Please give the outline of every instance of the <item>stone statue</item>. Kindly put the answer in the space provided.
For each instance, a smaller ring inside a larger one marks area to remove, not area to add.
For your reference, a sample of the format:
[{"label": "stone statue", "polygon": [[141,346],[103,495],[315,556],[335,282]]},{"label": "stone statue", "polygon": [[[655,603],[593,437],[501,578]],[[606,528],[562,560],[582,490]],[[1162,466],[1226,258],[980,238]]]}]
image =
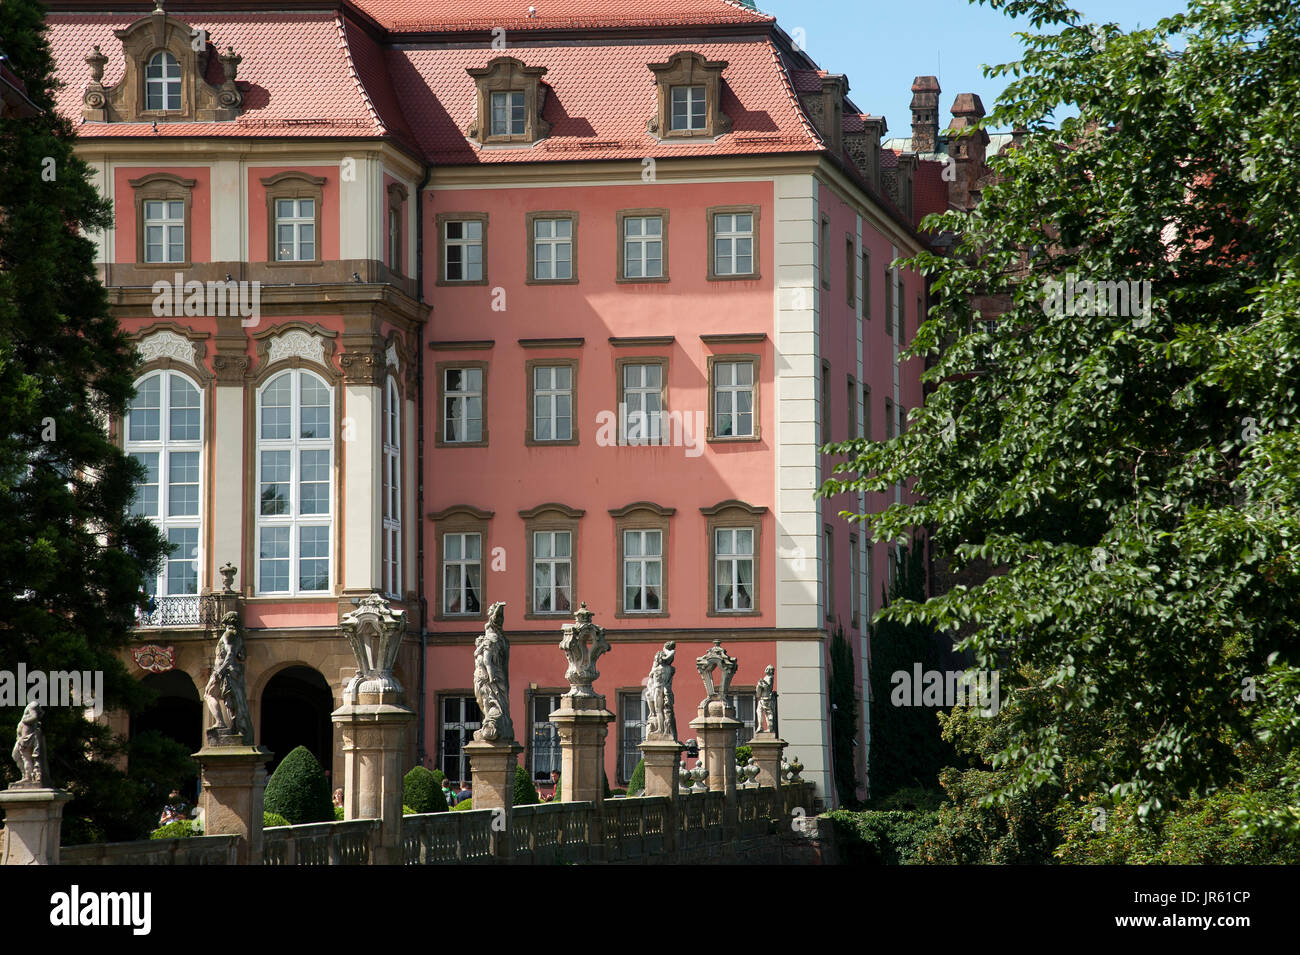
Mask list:
[{"label": "stone statue", "polygon": [[509,708],[509,644],[503,632],[503,623],[505,602],[497,601],[490,606],[484,633],[476,638],[474,653],[474,690],[476,699],[482,713],[482,726],[474,734],[474,740],[490,742],[510,742],[514,740]]},{"label": "stone statue", "polygon": [[204,692],[207,709],[211,717],[207,737],[210,745],[232,745],[238,741],[247,746],[253,745],[253,735],[247,700],[244,669],[246,653],[240,629],[240,618],[237,612],[229,611],[222,618],[223,631],[217,642],[211,675]]},{"label": "stone statue", "polygon": [[[714,645],[697,659],[697,667],[706,691],[706,702],[711,700],[726,699],[729,692],[730,682],[738,667],[738,661],[729,655],[721,646],[721,639],[714,639]],[[719,668],[722,672],[722,680],[720,686],[714,686],[713,671]]]},{"label": "stone statue", "polygon": [[756,720],[756,731],[774,735],[778,734],[777,723],[777,694],[774,688],[774,679],[775,669],[773,665],[767,665],[764,675],[755,686],[757,711]]},{"label": "stone statue", "polygon": [[21,779],[9,788],[45,788],[47,776],[45,763],[43,734],[41,726],[41,707],[35,700],[27,703],[17,729],[17,737],[12,753],[12,758],[21,771]]},{"label": "stone statue", "polygon": [[655,653],[653,664],[643,692],[649,713],[646,725],[646,739],[665,739],[677,741],[672,681],[674,674],[675,642],[669,641]]},{"label": "stone statue", "polygon": [[363,698],[370,703],[387,702],[400,703],[404,697],[404,690],[392,671],[406,630],[406,612],[401,610],[395,611],[381,595],[373,593],[357,601],[356,608],[340,617],[339,628],[352,650],[357,664],[356,673],[343,688],[344,705],[355,705]]},{"label": "stone statue", "polygon": [[599,656],[610,650],[605,634],[605,629],[592,623],[593,614],[583,602],[575,613],[576,624],[565,624],[562,629],[563,635],[559,646],[570,660],[564,676],[570,685],[569,697],[596,697],[592,685],[599,675],[595,665]]}]

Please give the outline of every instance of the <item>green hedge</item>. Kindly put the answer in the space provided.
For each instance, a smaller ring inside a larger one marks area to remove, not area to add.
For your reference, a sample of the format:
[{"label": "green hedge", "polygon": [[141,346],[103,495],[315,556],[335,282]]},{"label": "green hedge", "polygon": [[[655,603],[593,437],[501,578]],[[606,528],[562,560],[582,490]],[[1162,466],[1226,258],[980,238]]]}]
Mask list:
[{"label": "green hedge", "polygon": [[836,810],[819,817],[834,824],[836,840],[841,852],[841,860],[848,864],[880,865],[921,864],[916,852],[938,823],[938,812],[923,810],[862,811]]},{"label": "green hedge", "polygon": [[516,766],[513,800],[513,805],[534,805],[540,802],[538,791],[528,771],[521,766]]},{"label": "green hedge", "polygon": [[[642,794],[645,788],[645,767],[644,760],[640,760],[637,764],[632,774],[626,790],[627,793],[634,796],[638,796]],[[606,781],[606,794],[609,795],[607,779]]]},{"label": "green hedge", "polygon": [[277,827],[282,826],[288,826],[292,824],[283,816],[273,812],[263,812],[263,828]]},{"label": "green hedge", "polygon": [[199,828],[196,822],[188,820],[182,820],[169,823],[153,831],[150,835],[150,839],[162,839],[185,838],[203,835],[203,830]]},{"label": "green hedge", "polygon": [[422,766],[416,766],[409,771],[404,778],[403,791],[403,803],[419,814],[449,811],[446,800],[441,788],[441,781],[435,773]]},{"label": "green hedge", "polygon": [[473,807],[473,799],[469,798],[457,803],[452,809],[451,811],[458,811],[471,810]]},{"label": "green hedge", "polygon": [[280,814],[294,825],[334,821],[335,817],[333,802],[325,772],[315,757],[305,746],[299,746],[286,756],[267,782],[264,798],[264,811]]}]

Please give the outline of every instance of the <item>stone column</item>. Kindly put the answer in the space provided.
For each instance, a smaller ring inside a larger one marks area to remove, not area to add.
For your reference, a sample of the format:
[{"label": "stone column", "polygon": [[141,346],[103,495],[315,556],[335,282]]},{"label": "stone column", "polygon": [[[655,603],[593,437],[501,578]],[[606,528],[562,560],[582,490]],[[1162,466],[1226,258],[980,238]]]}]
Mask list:
[{"label": "stone column", "polygon": [[643,755],[645,774],[645,796],[670,796],[675,798],[678,794],[680,774],[679,770],[680,754],[684,747],[681,743],[673,740],[663,740],[647,739],[638,746]]},{"label": "stone column", "polygon": [[782,796],[782,774],[781,767],[783,750],[788,744],[774,733],[757,733],[747,744],[751,749],[754,761],[760,770],[755,780],[759,787],[771,787],[774,793],[771,804],[771,818],[780,819],[784,812],[784,804]]},{"label": "stone column", "polygon": [[491,827],[493,855],[499,859],[509,859],[512,855],[513,794],[515,785],[518,756],[524,748],[512,740],[491,742],[476,740],[466,744],[464,748],[469,759],[474,810],[489,809],[494,811]]},{"label": "stone column", "polygon": [[200,805],[203,814],[205,835],[222,835],[231,834],[241,836],[236,848],[237,865],[262,865],[263,837],[262,815],[266,773],[265,764],[273,755],[265,747],[244,745],[208,745],[192,755],[200,762],[202,782]]},{"label": "stone column", "polygon": [[340,629],[352,647],[358,671],[343,691],[344,705],[332,713],[332,720],[342,728],[344,767],[344,819],[378,818],[381,822],[379,841],[371,858],[374,864],[402,864],[402,796],[407,734],[417,716],[404,702],[404,690],[391,672],[406,629],[405,611],[392,611],[384,598],[373,593],[340,620]]},{"label": "stone column", "polygon": [[0,806],[5,812],[4,827],[0,834],[0,866],[43,865],[59,865],[61,819],[64,805],[73,798],[71,793],[58,789],[12,786],[0,793]]},{"label": "stone column", "polygon": [[561,708],[550,713],[550,720],[557,725],[562,757],[561,776],[561,801],[590,801],[599,812],[604,798],[604,749],[609,723],[615,719],[614,714],[606,709],[604,696],[574,697],[567,694],[561,697]]},{"label": "stone column", "polygon": [[704,700],[700,705],[697,718],[688,724],[696,731],[700,744],[702,761],[708,772],[708,787],[710,791],[725,793],[729,802],[735,800],[736,786],[736,760],[735,755],[737,732],[742,724],[735,718],[734,708],[723,699]]}]

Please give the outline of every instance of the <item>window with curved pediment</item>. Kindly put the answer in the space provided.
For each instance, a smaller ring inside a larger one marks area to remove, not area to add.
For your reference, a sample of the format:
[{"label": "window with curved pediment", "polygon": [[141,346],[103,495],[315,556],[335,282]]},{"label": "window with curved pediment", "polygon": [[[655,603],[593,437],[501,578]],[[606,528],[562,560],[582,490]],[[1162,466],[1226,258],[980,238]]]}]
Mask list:
[{"label": "window with curved pediment", "polygon": [[469,137],[482,145],[531,144],[549,135],[550,125],[542,116],[548,88],[540,80],[547,71],[546,67],[530,67],[515,57],[496,57],[482,68],[468,68],[468,72],[476,84],[477,106],[476,120],[469,129]]},{"label": "window with curved pediment", "polygon": [[713,138],[730,131],[733,124],[721,109],[722,74],[729,64],[725,61],[711,61],[696,53],[686,51],[676,54],[665,63],[649,64],[649,69],[654,73],[657,87],[657,113],[647,122],[647,130],[663,139],[690,138]]}]

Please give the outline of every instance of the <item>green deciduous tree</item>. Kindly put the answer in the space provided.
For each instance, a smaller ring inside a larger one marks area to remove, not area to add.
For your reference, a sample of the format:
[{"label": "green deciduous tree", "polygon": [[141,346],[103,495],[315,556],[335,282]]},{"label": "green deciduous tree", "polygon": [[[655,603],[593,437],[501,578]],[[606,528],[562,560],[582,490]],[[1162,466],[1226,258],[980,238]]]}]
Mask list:
[{"label": "green deciduous tree", "polygon": [[[1300,729],[1294,710],[1300,601],[1300,451],[1296,437],[1300,342],[1300,157],[1288,145],[1300,96],[1300,7],[1285,0],[1191,0],[1188,11],[1136,33],[1086,25],[1059,0],[986,0],[988,6],[1027,16],[1040,32],[1025,35],[1024,59],[992,71],[1012,79],[989,124],[1028,130],[1022,145],[991,161],[998,181],[986,185],[978,211],[932,217],[925,225],[959,235],[954,256],[919,255],[909,263],[933,278],[932,307],[909,352],[929,358],[932,393],[905,433],[886,443],[850,442],[844,478],[823,489],[830,494],[909,482],[917,497],[868,518],[877,539],[902,540],[918,527],[932,528],[936,547],[958,563],[982,557],[997,571],[982,584],[887,607],[885,617],[961,633],[980,666],[1022,675],[1027,692],[1005,722],[991,764],[1003,771],[979,800],[1008,802],[1042,787],[1061,787],[1069,800],[1100,793],[1146,817],[1184,797],[1241,781],[1244,750],[1267,736],[1292,808],[1260,807],[1269,824],[1300,833],[1294,748]],[[1047,280],[1150,283],[1150,311],[1123,307],[1116,287],[1072,301]],[[1004,301],[1002,314],[979,314],[974,301]],[[1053,111],[1078,113],[1052,126]]]}]

